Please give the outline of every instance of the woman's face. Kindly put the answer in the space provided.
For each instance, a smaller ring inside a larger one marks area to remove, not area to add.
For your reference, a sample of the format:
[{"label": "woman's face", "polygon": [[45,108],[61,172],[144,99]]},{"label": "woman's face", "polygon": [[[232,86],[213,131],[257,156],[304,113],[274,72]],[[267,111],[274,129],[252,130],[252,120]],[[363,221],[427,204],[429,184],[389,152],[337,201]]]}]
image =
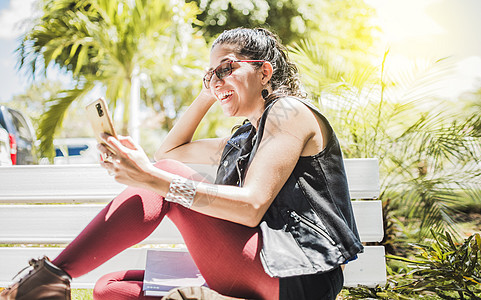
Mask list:
[{"label": "woman's face", "polygon": [[[264,101],[261,94],[263,88],[262,81],[262,73],[261,68],[256,68],[253,64],[246,62],[232,62],[232,74],[221,79],[214,74],[210,81],[210,90],[219,102],[224,112],[228,116],[240,116],[250,118],[255,117],[264,110]],[[218,67],[221,63],[228,61],[233,61],[246,59],[235,54],[233,45],[225,44],[218,44],[211,50],[209,71],[213,70]]]}]

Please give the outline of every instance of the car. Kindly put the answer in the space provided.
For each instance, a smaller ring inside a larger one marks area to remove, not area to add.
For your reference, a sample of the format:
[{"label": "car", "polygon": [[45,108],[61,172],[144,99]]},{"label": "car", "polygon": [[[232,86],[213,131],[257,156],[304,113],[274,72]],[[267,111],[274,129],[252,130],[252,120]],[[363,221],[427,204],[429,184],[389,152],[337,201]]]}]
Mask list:
[{"label": "car", "polygon": [[17,165],[38,164],[36,145],[37,141],[33,127],[29,119],[23,115],[20,111],[1,105],[0,108],[0,126],[6,130],[8,135],[10,155],[12,165]]},{"label": "car", "polygon": [[12,165],[11,157],[10,152],[10,145],[8,132],[0,125],[0,166],[7,166]]},{"label": "car", "polygon": [[97,149],[97,142],[95,138],[65,138],[63,139],[55,139],[53,142],[55,149],[56,155],[54,159],[54,164],[95,164],[100,162],[100,153]]}]

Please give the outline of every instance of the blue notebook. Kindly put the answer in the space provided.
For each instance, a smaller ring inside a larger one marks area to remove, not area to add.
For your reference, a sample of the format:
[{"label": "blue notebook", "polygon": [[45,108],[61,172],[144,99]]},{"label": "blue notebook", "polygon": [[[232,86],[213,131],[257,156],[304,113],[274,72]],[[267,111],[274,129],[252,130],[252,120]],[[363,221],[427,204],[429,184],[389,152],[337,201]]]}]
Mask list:
[{"label": "blue notebook", "polygon": [[174,251],[167,249],[149,249],[147,253],[145,273],[143,285],[144,296],[164,296],[172,289],[184,286],[200,286],[205,285],[205,281],[192,259],[188,251],[180,251],[177,249]]}]

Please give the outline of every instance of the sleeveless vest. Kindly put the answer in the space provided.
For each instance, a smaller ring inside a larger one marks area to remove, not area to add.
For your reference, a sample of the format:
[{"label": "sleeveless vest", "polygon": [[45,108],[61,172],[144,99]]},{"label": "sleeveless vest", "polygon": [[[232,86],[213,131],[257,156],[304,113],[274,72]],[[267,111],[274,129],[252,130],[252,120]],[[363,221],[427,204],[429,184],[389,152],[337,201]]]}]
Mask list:
[{"label": "sleeveless vest", "polygon": [[[293,171],[265,214],[259,226],[262,234],[261,260],[266,273],[273,277],[282,278],[328,272],[353,259],[363,250],[355,224],[341,150],[338,140],[328,121],[315,106],[300,99],[294,98],[305,104],[324,121],[329,131],[329,139],[325,149],[316,155],[300,157]],[[263,135],[264,126],[269,112],[277,99],[267,107],[260,120],[258,130],[250,123],[244,124],[236,131],[228,142],[223,151],[215,183],[220,184],[242,186],[250,162],[254,157]]]}]

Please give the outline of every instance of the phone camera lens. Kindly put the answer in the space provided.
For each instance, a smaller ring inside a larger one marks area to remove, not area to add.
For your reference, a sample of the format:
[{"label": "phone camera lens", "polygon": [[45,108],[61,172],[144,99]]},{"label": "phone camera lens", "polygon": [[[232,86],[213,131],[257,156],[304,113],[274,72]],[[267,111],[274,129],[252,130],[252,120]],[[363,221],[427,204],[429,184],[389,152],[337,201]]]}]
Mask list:
[{"label": "phone camera lens", "polygon": [[101,117],[105,114],[104,113],[100,104],[99,102],[97,105],[96,103],[96,107],[99,117]]}]

